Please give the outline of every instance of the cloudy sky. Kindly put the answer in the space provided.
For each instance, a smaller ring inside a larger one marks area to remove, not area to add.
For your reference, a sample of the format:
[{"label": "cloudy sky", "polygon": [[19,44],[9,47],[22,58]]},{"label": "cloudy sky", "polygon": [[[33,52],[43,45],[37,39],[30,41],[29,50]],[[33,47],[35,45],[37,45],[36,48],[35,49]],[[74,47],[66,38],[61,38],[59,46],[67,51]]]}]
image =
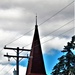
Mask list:
[{"label": "cloudy sky", "polygon": [[[47,75],[51,75],[50,74],[52,71],[53,66],[58,62],[57,58],[61,56],[64,53],[61,53],[61,49],[62,51],[65,44],[66,46],[67,42],[71,41],[71,38],[74,34],[74,5],[75,3],[73,1],[75,0],[0,0],[0,75],[13,75],[13,71],[15,67],[15,63],[16,63],[14,59],[12,57],[8,63],[8,59],[3,56],[5,54],[8,52],[11,56],[11,54],[14,55],[16,54],[15,51],[5,50],[2,48],[6,45],[8,47],[20,47],[20,48],[24,47],[26,49],[31,49],[31,45],[33,37],[35,25],[35,18],[37,12],[38,23],[38,26],[40,38],[42,49],[42,51],[44,59],[45,66]],[[20,75],[25,75],[26,70],[27,66],[27,63],[28,59],[22,59],[24,60],[20,61]],[[28,54],[28,52],[23,52],[19,55],[24,55]]]}]

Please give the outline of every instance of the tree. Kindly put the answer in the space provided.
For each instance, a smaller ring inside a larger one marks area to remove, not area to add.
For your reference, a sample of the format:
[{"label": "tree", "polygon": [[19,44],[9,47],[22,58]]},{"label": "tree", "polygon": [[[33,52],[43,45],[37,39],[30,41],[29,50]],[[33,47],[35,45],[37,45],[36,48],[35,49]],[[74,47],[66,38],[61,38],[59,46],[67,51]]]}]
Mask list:
[{"label": "tree", "polygon": [[75,56],[72,51],[73,50],[75,49],[75,42],[74,44],[75,40],[75,36],[73,36],[72,39],[72,41],[67,43],[67,46],[64,46],[64,50],[61,52],[65,52],[67,54],[60,56],[62,57],[58,58],[59,62],[55,65],[51,74],[54,75],[73,75],[74,74],[75,75]]}]

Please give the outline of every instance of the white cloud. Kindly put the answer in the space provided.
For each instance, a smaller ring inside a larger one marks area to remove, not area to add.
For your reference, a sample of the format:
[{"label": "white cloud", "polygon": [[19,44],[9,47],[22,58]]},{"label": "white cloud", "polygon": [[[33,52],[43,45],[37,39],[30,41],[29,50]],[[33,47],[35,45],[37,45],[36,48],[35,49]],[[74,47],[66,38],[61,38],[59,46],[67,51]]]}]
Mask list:
[{"label": "white cloud", "polygon": [[[64,46],[68,44],[66,43],[70,41],[69,37],[68,39],[66,38],[55,37],[51,36],[53,37],[47,36],[49,37],[45,37],[42,41],[41,39],[42,45],[42,49],[43,53],[50,53],[52,49],[59,50],[59,51],[63,50]],[[49,40],[48,41],[48,39],[49,39]]]},{"label": "white cloud", "polygon": [[[2,42],[0,45],[1,46],[2,46],[7,43],[14,38],[20,35],[16,32],[5,31],[2,29],[0,29],[0,42]],[[10,38],[10,39],[9,40],[9,38]]]},{"label": "white cloud", "polygon": [[[9,65],[10,64],[6,65],[1,65],[0,63],[0,75],[13,75],[12,72],[13,72],[12,68],[13,70],[13,66]],[[12,70],[12,71],[11,71],[11,70]]]},{"label": "white cloud", "polygon": [[21,66],[20,67],[20,73],[18,74],[23,75],[27,74],[26,73],[26,69],[28,68]]},{"label": "white cloud", "polygon": [[0,19],[16,19],[17,18],[18,19],[22,17],[22,10],[19,8],[12,8],[10,9],[0,9]]},{"label": "white cloud", "polygon": [[[18,38],[24,34],[25,33],[29,31],[34,27],[35,23],[35,17],[34,17],[37,12],[38,18],[38,23],[41,23],[48,19],[48,18],[57,12],[62,8],[68,4],[72,1],[74,0],[65,0],[67,1],[63,0],[64,1],[56,0],[9,0],[11,1],[7,0],[0,0],[0,49],[2,49],[7,43],[8,45],[6,46],[9,47],[18,47],[23,48],[21,47],[25,46],[25,49],[30,49],[31,47],[33,34],[31,33],[29,33],[25,35],[21,38],[17,40],[15,39],[17,39]],[[46,35],[52,32],[54,30],[55,30],[61,26],[72,20],[74,15],[73,4],[71,4],[71,5],[50,20],[43,24],[44,25],[39,26],[40,36],[44,36],[46,38],[41,39],[42,47],[43,54],[44,53],[48,53],[53,49],[62,50],[64,46],[71,38],[74,32],[73,33],[73,29],[67,33],[65,32],[62,36],[62,37],[58,35],[69,29],[73,27],[73,22],[62,28],[56,32],[49,35]],[[6,59],[3,55],[7,53],[8,52],[10,54],[15,55],[15,52],[13,51],[5,50],[3,49],[0,53],[0,69],[6,65],[7,64],[8,64],[7,57]],[[25,75],[26,67],[20,66],[20,75]],[[6,68],[6,69],[1,72],[0,70],[0,75],[5,75],[3,74],[9,70],[7,69],[9,69],[14,66],[8,65]],[[7,75],[11,75],[13,71],[13,69],[7,73]],[[13,63],[15,59],[11,58],[11,62],[9,63]],[[27,53],[23,53],[20,55],[24,55],[28,53],[26,52]],[[15,40],[17,41],[15,41],[13,42],[11,41]],[[44,41],[46,41],[48,40],[49,40],[49,41],[47,42]],[[67,36],[69,38],[66,38]],[[66,37],[64,37],[65,35]],[[54,38],[52,39],[50,38]],[[9,42],[11,42],[13,43],[11,43]],[[8,43],[10,43],[9,45]],[[49,39],[50,39],[52,40],[50,40]],[[31,45],[28,45],[29,44]],[[29,46],[26,46],[27,45]]]},{"label": "white cloud", "polygon": [[[7,31],[5,32],[2,30],[0,30],[1,35],[0,38],[1,38],[0,42],[2,42],[1,46],[0,44],[0,49],[6,45],[7,44],[8,44],[7,47],[16,47],[14,48],[18,47],[22,48],[24,45],[25,47],[23,48],[28,49],[31,49],[32,40],[33,36],[24,36],[13,42],[12,43],[13,39],[11,42],[11,38],[12,40],[14,36],[14,40],[15,39],[20,36],[22,36],[22,35],[18,33],[18,36],[16,32],[11,32]],[[43,38],[41,38],[42,52],[44,53],[48,53],[53,49],[62,50],[64,46],[70,39],[64,38],[66,37],[62,37],[58,36],[60,37],[56,36],[58,37],[54,36],[47,36]],[[9,53],[9,55],[15,55],[16,53],[14,51],[10,50],[5,50],[3,49],[0,53],[0,55],[2,59],[0,59],[0,63],[4,64],[8,64],[7,57],[6,59],[3,55],[7,53]],[[23,52],[23,53],[20,54],[22,55],[30,54],[27,52]],[[10,62],[12,63],[15,63],[13,58],[12,57]],[[10,39],[8,39],[9,37],[10,35]]]},{"label": "white cloud", "polygon": [[[12,1],[6,0],[4,0],[0,2],[1,3],[0,6],[1,4],[0,8],[1,6],[0,12],[1,10],[0,14],[1,12],[0,26],[2,29],[13,30],[13,31],[15,30],[20,32],[24,32],[24,28],[25,28],[25,32],[29,29],[33,27],[34,23],[34,21],[35,17],[34,17],[36,14],[37,12],[38,18],[38,23],[41,23],[46,20],[52,15],[54,14],[69,3],[71,1],[69,0],[64,1],[56,0],[57,1],[51,0],[53,1],[47,0],[46,1],[40,0],[34,0],[36,1],[32,0],[26,0],[28,1],[24,0],[10,0]],[[55,26],[55,24],[57,24],[56,26],[58,27],[57,25],[64,24],[64,20],[67,21],[65,20],[73,18],[73,4],[66,9],[58,14],[56,18],[56,15],[51,21],[52,23],[50,24],[50,20],[43,24],[42,28],[46,28],[44,27],[43,26],[47,26],[47,25],[49,26],[45,29],[50,28],[51,25]],[[2,7],[6,6],[5,7],[5,8]],[[61,23],[59,22],[60,20],[61,22]],[[51,31],[53,29],[52,27]],[[46,30],[45,32],[47,32]]]},{"label": "white cloud", "polygon": [[[13,74],[14,68],[17,66],[12,66],[8,64],[9,65],[1,65],[0,63],[0,75],[15,75]],[[19,67],[19,75],[25,75],[26,71],[26,67],[20,66]]]},{"label": "white cloud", "polygon": [[[18,47],[22,48],[23,46],[25,46],[25,49],[31,49],[31,42],[32,42],[32,37],[31,36],[24,36],[22,37],[22,35],[16,32],[9,32],[9,31],[0,30],[0,34],[2,35],[0,36],[0,42],[3,42],[0,44],[0,57],[1,57],[0,62],[1,64],[8,64],[8,58],[5,58],[4,55],[6,55],[7,52],[9,55],[16,55],[16,52],[12,50],[8,50],[8,49],[3,49],[6,44],[7,47],[17,48]],[[27,55],[29,53],[26,51],[26,52],[22,52],[21,55]],[[13,58],[12,58],[10,60],[11,63],[15,63]],[[17,40],[16,39],[20,37],[22,37],[23,37]],[[16,41],[13,40],[13,37]],[[10,37],[10,39],[8,39]],[[12,41],[11,41],[12,40]],[[13,41],[13,42],[12,42]],[[27,45],[27,46],[26,45]]]}]

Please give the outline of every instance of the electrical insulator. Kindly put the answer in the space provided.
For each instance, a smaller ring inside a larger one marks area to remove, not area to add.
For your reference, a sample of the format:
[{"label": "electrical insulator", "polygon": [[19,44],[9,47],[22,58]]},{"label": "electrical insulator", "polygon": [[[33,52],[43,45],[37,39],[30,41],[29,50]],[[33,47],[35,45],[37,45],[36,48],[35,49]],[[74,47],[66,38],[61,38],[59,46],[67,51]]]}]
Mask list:
[{"label": "electrical insulator", "polygon": [[8,57],[8,61],[10,61],[10,57]]},{"label": "electrical insulator", "polygon": [[6,49],[6,45],[5,44],[4,49]]},{"label": "electrical insulator", "polygon": [[5,54],[8,55],[8,53]]},{"label": "electrical insulator", "polygon": [[27,53],[27,57],[28,59],[28,55]]},{"label": "electrical insulator", "polygon": [[24,47],[21,48],[24,49]]}]

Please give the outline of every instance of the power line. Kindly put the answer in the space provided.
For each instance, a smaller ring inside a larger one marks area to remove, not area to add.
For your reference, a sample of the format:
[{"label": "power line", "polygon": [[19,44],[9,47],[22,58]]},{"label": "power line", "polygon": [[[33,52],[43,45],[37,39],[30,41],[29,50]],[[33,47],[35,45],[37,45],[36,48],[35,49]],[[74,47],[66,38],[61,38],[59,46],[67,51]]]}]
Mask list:
[{"label": "power line", "polygon": [[5,75],[11,71],[11,69],[15,66],[13,66],[3,75]]},{"label": "power line", "polygon": [[[52,38],[48,40],[43,42],[42,44],[46,44],[45,43],[50,41],[51,40],[55,38],[54,36],[53,38]],[[70,29],[58,35],[59,36],[73,29],[73,28]],[[4,75],[8,73],[13,67],[9,70],[7,70],[9,71],[4,74]],[[38,45],[37,44],[37,46],[38,46]],[[2,68],[2,70],[3,70],[3,69]],[[0,70],[0,72],[1,72],[1,71]]]},{"label": "power line", "polygon": [[0,74],[7,66],[11,63],[9,63],[3,67],[2,68],[0,71]]},{"label": "power line", "polygon": [[1,70],[2,71],[10,64],[8,64],[3,67],[2,68],[0,71],[1,74]]},{"label": "power line", "polygon": [[3,47],[0,51],[0,53],[3,49]]},{"label": "power line", "polygon": [[[53,38],[52,38],[48,40],[43,42],[42,44],[46,44],[45,43],[50,41],[51,40],[55,38],[54,36]],[[73,28],[70,29],[58,35],[59,36],[73,29]],[[7,70],[9,71],[4,74],[5,75],[13,68],[12,66],[10,70]],[[38,46],[37,44],[36,48]]]},{"label": "power line", "polygon": [[19,56],[21,50],[22,51],[32,51],[28,49],[22,49],[18,47],[16,48],[10,48],[5,46],[4,49],[15,50],[16,50],[16,55],[8,55],[8,53],[5,55],[3,56],[8,57],[8,59],[9,61],[11,57],[16,58],[16,71],[17,69],[16,74],[19,75],[19,60],[20,62],[19,58],[23,59],[24,58],[31,58],[27,55],[28,56]]},{"label": "power line", "polygon": [[[39,25],[39,26],[46,22],[47,21],[52,18],[63,10],[73,3],[75,1],[72,2],[61,10],[46,20]],[[18,38],[7,44],[5,45],[8,45],[19,39],[33,30],[35,29],[31,29],[31,30],[24,34]],[[48,34],[51,34],[57,31],[56,29],[55,31],[54,31]],[[65,26],[65,25],[59,28],[58,29],[58,30],[63,27]],[[45,40],[44,44],[46,42]],[[2,48],[1,52],[3,50]],[[72,29],[73,29],[73,28],[72,27]],[[61,34],[60,33],[60,35],[61,35]]]},{"label": "power line", "polygon": [[[59,30],[67,25],[73,21],[74,21],[74,19],[70,21],[63,25],[51,32],[46,35],[45,37]],[[44,38],[44,37],[43,36],[43,38]],[[41,37],[41,39],[42,39],[42,38]]]},{"label": "power line", "polygon": [[[51,19],[62,11],[73,3],[75,1],[73,1],[66,6],[53,15],[46,20],[37,26],[40,26],[46,22]],[[34,30],[34,28],[32,29],[21,36],[16,39],[12,41],[5,45],[8,45],[19,39],[30,32]]]},{"label": "power line", "polygon": [[[5,69],[9,64],[5,65],[5,66],[1,68],[0,72],[1,74],[1,71]],[[0,53],[3,49],[3,47],[0,51]]]},{"label": "power line", "polygon": [[[52,38],[47,40],[41,43],[42,44],[44,44],[55,38],[55,37]],[[73,28],[70,29],[58,35],[59,36],[73,29]],[[35,46],[36,47],[39,45]]]},{"label": "power line", "polygon": [[[75,20],[74,22],[74,36],[75,34]],[[74,14],[75,12],[75,0],[74,1]],[[75,13],[74,15],[74,20],[75,18]]]},{"label": "power line", "polygon": [[[57,31],[67,25],[73,21],[75,20],[72,20],[67,23],[58,28],[53,31],[49,33],[45,36],[40,39],[42,39],[51,34]],[[24,47],[28,46],[32,43],[29,44],[22,47]],[[1,52],[3,49],[0,51]],[[36,42],[36,41],[35,40],[35,42]]]},{"label": "power line", "polygon": [[[55,38],[55,37],[52,38],[47,40],[41,43],[42,44],[44,44]],[[70,29],[58,35],[59,36],[73,29],[73,28]],[[40,45],[35,45],[37,46],[33,46],[36,47]]]},{"label": "power line", "polygon": [[[73,29],[73,28],[70,29],[58,35],[59,36]],[[43,44],[55,38],[55,37],[52,38],[42,43]]]},{"label": "power line", "polygon": [[59,13],[69,6],[73,3],[75,2],[73,0],[72,2],[63,8],[53,15],[43,22],[39,25],[39,26],[46,22],[47,21],[51,19]]},{"label": "power line", "polygon": [[34,30],[34,28],[32,29],[21,36],[16,39],[12,41],[5,45],[8,45],[19,39],[30,32]]},{"label": "power line", "polygon": [[[55,14],[45,21],[38,26],[40,26],[41,25],[53,17],[59,13],[70,5],[74,2],[75,1],[72,2],[65,7],[61,10]],[[20,36],[20,37],[9,43],[7,45],[21,38],[22,37],[24,36]],[[55,32],[59,29],[63,27],[63,26],[54,31],[48,34],[48,35],[54,33]],[[24,35],[32,31],[33,30],[35,29],[31,29],[31,30],[24,34]],[[1,52],[3,50],[2,48]],[[65,25],[64,24],[64,26],[65,26]],[[43,36],[43,38],[44,38],[44,37]]]},{"label": "power line", "polygon": [[[51,32],[47,34],[47,36],[57,31],[63,27],[67,25],[73,21],[75,20],[72,20],[67,23],[58,28]],[[22,47],[25,47],[31,45],[31,43],[29,44]],[[40,39],[42,39],[46,37],[46,36],[42,38]],[[70,30],[66,31],[65,33],[69,31]],[[73,29],[72,27],[71,31]],[[37,42],[37,41],[38,40],[34,41]],[[52,39],[55,37],[51,38]],[[63,34],[63,33],[62,32],[62,34]],[[50,40],[50,39],[49,38],[49,40]],[[46,41],[45,40],[45,42],[46,42]],[[43,43],[44,43],[44,42],[43,41]]]},{"label": "power line", "polygon": [[[57,31],[67,25],[73,21],[74,21],[74,19],[70,21],[60,27],[49,33],[45,36],[40,39],[42,39],[51,34]],[[32,43],[29,44],[22,47],[25,47],[31,44]],[[38,40],[34,41],[37,42],[37,41]]]}]

